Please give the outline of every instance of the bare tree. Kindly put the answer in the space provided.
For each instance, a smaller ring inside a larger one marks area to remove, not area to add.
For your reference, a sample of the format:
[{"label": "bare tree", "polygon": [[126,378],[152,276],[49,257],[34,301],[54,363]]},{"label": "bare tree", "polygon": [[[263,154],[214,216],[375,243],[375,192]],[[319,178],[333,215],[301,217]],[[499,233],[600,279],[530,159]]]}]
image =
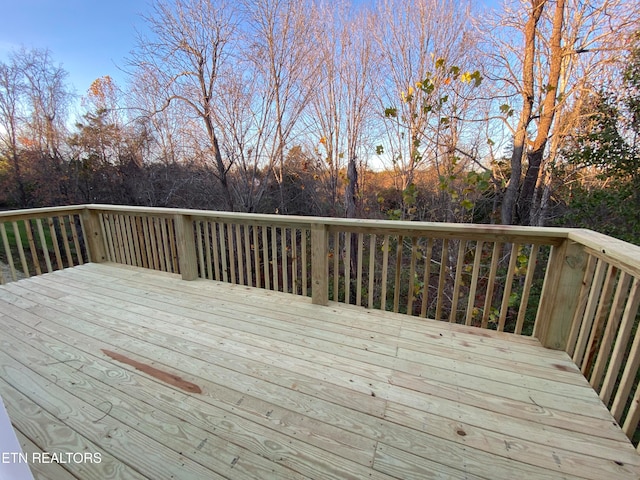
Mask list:
[{"label": "bare tree", "polygon": [[[572,96],[603,74],[603,67],[609,62],[622,33],[632,27],[637,20],[638,5],[622,0],[606,0],[602,2],[570,0],[519,0],[513,8],[506,5],[501,18],[502,33],[497,29],[492,30],[492,44],[488,49],[490,76],[502,81],[507,102],[500,109],[509,116],[518,111],[517,123],[511,127],[509,120],[505,118],[513,135],[513,148],[510,156],[511,174],[503,199],[501,217],[502,223],[538,224],[544,221],[537,210],[543,198],[548,198],[548,192],[536,194],[536,189],[549,187],[545,178],[545,162],[549,157],[549,141],[555,133],[554,119],[560,110],[571,105]],[[520,33],[521,43],[513,42],[515,31]],[[526,159],[526,169],[523,177],[523,163]]]},{"label": "bare tree", "polygon": [[264,88],[261,110],[263,115],[269,117],[275,129],[274,134],[270,141],[270,150],[268,164],[272,169],[280,190],[280,213],[287,213],[283,194],[285,154],[302,114],[307,107],[317,81],[317,67],[310,60],[314,58],[317,19],[317,15],[312,3],[293,0],[256,0],[245,2],[248,19],[248,33],[251,39],[248,49],[255,76],[251,81],[263,82]]},{"label": "bare tree", "polygon": [[27,191],[27,177],[31,177],[32,183],[37,184],[37,193],[45,203],[55,202],[58,194],[54,180],[58,178],[56,170],[62,160],[61,150],[66,134],[67,106],[71,96],[65,83],[66,72],[60,65],[55,65],[48,50],[22,50],[11,53],[8,63],[0,63],[0,154],[10,161],[12,176],[12,186],[18,188],[17,204],[27,207],[30,203],[30,196]]},{"label": "bare tree", "polygon": [[[380,111],[399,121],[386,123],[388,142],[385,154],[389,156],[400,180],[398,188],[404,190],[413,182],[415,169],[436,159],[439,142],[432,142],[432,135],[424,135],[433,125],[437,126],[441,116],[437,109],[422,108],[426,105],[437,105],[449,90],[447,75],[436,74],[437,66],[442,62],[449,66],[465,67],[470,39],[469,9],[464,4],[450,0],[417,0],[410,2],[395,0],[380,1],[378,27],[374,34],[384,62],[381,74],[385,80],[379,91]],[[431,80],[433,88],[427,91],[416,89],[416,83],[424,80],[428,72],[434,74]]]},{"label": "bare tree", "polygon": [[224,1],[212,0],[179,0],[172,2],[163,0],[155,4],[153,13],[146,18],[153,36],[140,39],[138,48],[131,60],[132,66],[155,78],[165,101],[160,110],[170,107],[173,102],[183,102],[200,121],[207,139],[207,151],[213,163],[213,172],[223,188],[225,207],[231,211],[235,207],[228,174],[232,165],[229,159],[223,158],[214,116],[219,94],[219,76],[233,50],[237,25],[236,11]]},{"label": "bare tree", "polygon": [[[234,192],[242,210],[250,212],[258,211],[264,195],[271,182],[276,159],[274,154],[277,122],[272,106],[275,94],[269,88],[268,83],[261,81],[260,72],[255,71],[255,65],[252,61],[244,59],[238,64],[243,66],[226,73],[221,89],[222,93],[220,107],[216,112],[216,121],[220,128],[222,147],[228,158],[232,159],[234,166],[233,172],[235,177]],[[251,72],[253,81],[246,81],[247,72]]]},{"label": "bare tree", "polygon": [[19,203],[24,206],[28,203],[19,155],[19,147],[18,139],[24,114],[21,101],[23,86],[20,72],[14,63],[0,63],[0,139],[1,143],[0,154],[8,160],[11,166],[13,183],[17,186],[19,194]]},{"label": "bare tree", "polygon": [[329,192],[334,209],[339,195],[340,176],[346,164],[346,186],[344,192],[345,216],[355,218],[358,213],[359,194],[358,169],[359,160],[367,160],[366,138],[375,117],[374,90],[376,70],[373,39],[369,33],[375,24],[370,11],[351,8],[343,4],[324,5],[321,11],[321,34],[317,42],[317,56],[322,79],[318,85],[312,99],[311,119],[314,131],[318,132],[320,138],[315,139],[323,155],[329,176]]},{"label": "bare tree", "polygon": [[68,73],[59,65],[54,65],[49,50],[22,50],[14,55],[13,59],[24,76],[26,97],[29,103],[30,113],[29,124],[32,140],[35,141],[40,151],[54,159],[61,159],[60,149],[67,132],[65,123],[67,119],[67,109],[71,96],[65,83]]}]

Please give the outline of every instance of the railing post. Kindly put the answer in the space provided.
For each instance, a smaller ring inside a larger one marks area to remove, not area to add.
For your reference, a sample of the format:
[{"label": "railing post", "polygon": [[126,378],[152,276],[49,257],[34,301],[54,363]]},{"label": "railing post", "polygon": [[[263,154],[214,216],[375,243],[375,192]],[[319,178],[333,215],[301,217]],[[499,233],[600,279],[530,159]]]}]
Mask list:
[{"label": "railing post", "polygon": [[193,280],[198,278],[197,258],[195,240],[192,217],[187,215],[177,214],[174,217],[179,266],[181,274],[183,280]]},{"label": "railing post", "polygon": [[328,306],[328,279],[329,275],[328,268],[328,232],[327,225],[323,224],[311,224],[311,231],[312,283],[312,304]]},{"label": "railing post", "polygon": [[106,261],[107,257],[105,245],[105,240],[103,236],[99,218],[99,213],[88,208],[84,208],[81,215],[82,220],[87,238],[85,240],[90,262],[101,263]]},{"label": "railing post", "polygon": [[560,246],[553,247],[546,272],[533,334],[538,338],[544,347],[559,350],[565,350],[575,312],[578,305],[579,295],[584,277],[587,257],[582,246],[566,238]]}]

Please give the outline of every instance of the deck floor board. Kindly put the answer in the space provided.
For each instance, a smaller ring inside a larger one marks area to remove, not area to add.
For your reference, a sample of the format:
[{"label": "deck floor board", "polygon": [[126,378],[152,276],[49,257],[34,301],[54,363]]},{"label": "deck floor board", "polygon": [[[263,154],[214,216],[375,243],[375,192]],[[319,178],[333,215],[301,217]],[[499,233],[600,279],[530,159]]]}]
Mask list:
[{"label": "deck floor board", "polygon": [[102,451],[103,464],[33,466],[34,474],[56,478],[257,478],[455,478],[508,479],[520,476],[537,479],[640,478],[640,457],[567,355],[542,348],[534,339],[342,305],[313,306],[308,298],[206,280],[184,282],[174,275],[108,264],[89,264],[0,286],[0,368],[0,393],[26,451]]}]

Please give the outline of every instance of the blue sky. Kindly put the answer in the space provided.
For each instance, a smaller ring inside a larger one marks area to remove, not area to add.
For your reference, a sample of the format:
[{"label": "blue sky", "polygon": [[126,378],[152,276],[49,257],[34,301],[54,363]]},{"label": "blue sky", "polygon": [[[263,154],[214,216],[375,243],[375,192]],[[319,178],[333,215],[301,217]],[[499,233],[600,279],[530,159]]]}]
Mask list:
[{"label": "blue sky", "polygon": [[135,45],[136,31],[144,29],[144,21],[139,14],[149,10],[149,0],[0,0],[0,10],[3,20],[0,32],[0,59],[5,60],[9,51],[18,49],[22,46],[28,48],[49,48],[56,63],[60,63],[69,74],[69,80],[78,95],[84,95],[94,79],[109,74],[119,83],[125,82],[125,75],[117,68],[123,66],[126,58]]},{"label": "blue sky", "polygon": [[[84,95],[93,81],[101,76],[110,75],[121,87],[125,87],[126,77],[121,70],[130,51],[134,48],[136,41],[136,31],[144,31],[145,23],[141,15],[151,9],[152,0],[0,0],[0,10],[3,20],[0,32],[0,60],[5,60],[9,52],[23,46],[27,48],[49,48],[56,63],[60,63],[69,74],[69,81],[78,96]],[[496,4],[496,0],[483,0],[484,5]]]}]

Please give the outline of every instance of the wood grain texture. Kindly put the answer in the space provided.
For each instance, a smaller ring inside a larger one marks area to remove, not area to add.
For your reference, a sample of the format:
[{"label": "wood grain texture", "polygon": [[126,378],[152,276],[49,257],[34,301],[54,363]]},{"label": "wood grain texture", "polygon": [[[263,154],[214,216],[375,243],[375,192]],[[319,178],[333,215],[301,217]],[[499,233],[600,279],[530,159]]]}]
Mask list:
[{"label": "wood grain texture", "polygon": [[[640,457],[566,353],[542,348],[536,339],[332,302],[321,308],[305,297],[208,280],[185,282],[171,274],[102,263],[79,266],[0,287],[0,326],[6,334],[0,338],[0,394],[13,398],[9,412],[28,448],[87,448],[105,453],[110,470],[84,465],[71,473],[77,478],[217,478],[246,479],[349,478],[398,479],[403,478],[564,479],[637,478],[640,473]],[[201,390],[187,391],[166,378],[188,382]],[[145,365],[171,376],[160,378],[138,367]]]}]

